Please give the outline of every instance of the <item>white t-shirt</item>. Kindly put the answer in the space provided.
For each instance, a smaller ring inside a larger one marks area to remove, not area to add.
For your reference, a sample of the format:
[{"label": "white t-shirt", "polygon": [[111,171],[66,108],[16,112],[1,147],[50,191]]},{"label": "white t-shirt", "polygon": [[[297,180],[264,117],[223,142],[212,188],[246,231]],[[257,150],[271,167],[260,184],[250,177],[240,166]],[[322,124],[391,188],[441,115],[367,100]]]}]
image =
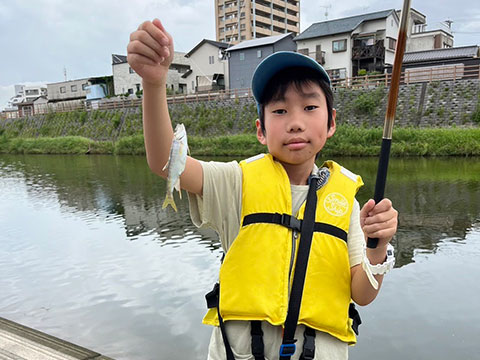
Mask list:
[{"label": "white t-shirt", "polygon": [[[226,163],[218,162],[201,162],[203,169],[203,196],[188,194],[191,219],[196,227],[210,227],[218,233],[223,250],[226,252],[238,234],[241,218],[242,182],[242,170],[236,161]],[[251,353],[251,346],[250,323],[246,321],[226,321],[225,325],[229,341],[236,359],[246,360],[255,359]],[[317,331],[315,340],[316,344],[315,353],[315,360],[343,360],[348,359],[348,345],[328,334]],[[347,242],[351,268],[361,263],[363,247],[365,242],[364,235],[360,227],[359,210],[359,204],[355,199],[351,216]],[[265,360],[278,359],[280,346],[282,342],[282,327],[272,325],[267,322],[262,322],[263,337],[265,348]],[[219,327],[214,327],[210,342],[208,360],[222,360],[226,358],[225,348]],[[291,185],[292,195],[292,214],[296,213],[306,198],[308,190],[308,185]],[[296,328],[297,349],[291,360],[298,359],[302,351],[304,326],[300,325]]]}]

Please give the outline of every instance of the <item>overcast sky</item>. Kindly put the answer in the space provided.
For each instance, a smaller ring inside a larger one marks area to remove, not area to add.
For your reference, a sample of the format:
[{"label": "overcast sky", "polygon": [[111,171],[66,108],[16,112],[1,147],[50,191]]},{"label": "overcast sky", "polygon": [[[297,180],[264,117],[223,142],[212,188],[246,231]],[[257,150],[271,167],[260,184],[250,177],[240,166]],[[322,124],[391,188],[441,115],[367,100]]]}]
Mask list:
[{"label": "overcast sky", "polygon": [[[0,110],[4,107],[8,99],[14,95],[13,84],[47,83],[63,81],[65,67],[68,80],[96,76],[112,75],[111,54],[126,54],[126,47],[130,34],[142,21],[159,17],[173,37],[176,50],[187,52],[204,38],[215,40],[214,0],[81,0],[0,0]],[[480,45],[480,5],[479,1],[465,0],[448,1],[444,0],[412,0],[412,7],[426,15],[429,29],[439,28],[442,21],[449,19],[453,21],[454,46]],[[403,0],[344,0],[340,1],[326,0],[300,0],[301,10],[301,32],[313,23],[325,20],[326,5],[329,20],[343,17],[393,8],[401,9]]]}]

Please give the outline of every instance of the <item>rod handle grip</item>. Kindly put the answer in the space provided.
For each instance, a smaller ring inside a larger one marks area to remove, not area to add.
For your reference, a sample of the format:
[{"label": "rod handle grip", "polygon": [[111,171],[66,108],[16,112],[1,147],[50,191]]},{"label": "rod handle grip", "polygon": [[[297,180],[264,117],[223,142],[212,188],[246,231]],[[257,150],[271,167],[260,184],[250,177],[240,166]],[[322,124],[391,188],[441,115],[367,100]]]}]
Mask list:
[{"label": "rod handle grip", "polygon": [[[375,186],[374,200],[376,204],[380,202],[384,197],[388,167],[392,139],[383,138],[381,148],[378,167],[377,176]],[[368,238],[367,243],[367,248],[376,248],[378,244],[379,238]]]}]

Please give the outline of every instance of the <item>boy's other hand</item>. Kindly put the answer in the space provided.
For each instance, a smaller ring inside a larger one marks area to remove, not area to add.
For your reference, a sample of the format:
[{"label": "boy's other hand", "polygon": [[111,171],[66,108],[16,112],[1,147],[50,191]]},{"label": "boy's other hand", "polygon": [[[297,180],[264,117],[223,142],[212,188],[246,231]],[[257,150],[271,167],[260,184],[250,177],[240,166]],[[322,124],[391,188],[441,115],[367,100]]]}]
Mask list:
[{"label": "boy's other hand", "polygon": [[168,69],[173,59],[174,52],[173,43],[173,39],[164,28],[159,19],[151,21],[146,21],[139,26],[137,30],[131,33],[129,43],[127,47],[127,60],[132,69],[143,79],[143,81],[152,85],[164,85],[166,81]]},{"label": "boy's other hand", "polygon": [[397,230],[398,216],[398,212],[394,209],[390,200],[385,198],[376,205],[374,199],[371,199],[364,205],[360,212],[360,223],[364,233],[367,238],[378,238],[379,240],[378,247],[386,246],[390,241]]}]

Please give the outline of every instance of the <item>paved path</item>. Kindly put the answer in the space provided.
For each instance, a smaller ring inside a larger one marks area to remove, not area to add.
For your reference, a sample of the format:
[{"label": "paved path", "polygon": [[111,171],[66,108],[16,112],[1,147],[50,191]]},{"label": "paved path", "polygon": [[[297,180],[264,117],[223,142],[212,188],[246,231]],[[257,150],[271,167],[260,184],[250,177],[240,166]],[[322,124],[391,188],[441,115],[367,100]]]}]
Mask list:
[{"label": "paved path", "polygon": [[114,360],[98,353],[46,334],[16,323],[6,319],[0,318],[0,360]]}]

